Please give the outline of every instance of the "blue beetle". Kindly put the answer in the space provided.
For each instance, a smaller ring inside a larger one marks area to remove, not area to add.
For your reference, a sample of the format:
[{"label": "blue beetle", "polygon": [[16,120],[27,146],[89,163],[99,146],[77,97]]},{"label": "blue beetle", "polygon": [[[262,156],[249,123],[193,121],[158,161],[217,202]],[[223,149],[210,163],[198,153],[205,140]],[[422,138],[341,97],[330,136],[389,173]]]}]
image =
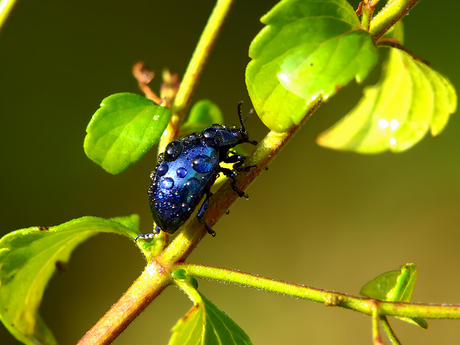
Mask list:
[{"label": "blue beetle", "polygon": [[[238,105],[238,114],[241,125],[239,128],[231,127],[215,124],[205,129],[200,133],[192,133],[179,140],[175,140],[169,143],[164,152],[159,155],[157,166],[150,175],[151,183],[148,193],[152,215],[156,225],[153,233],[137,236],[135,240],[140,237],[149,238],[163,230],[171,235],[188,220],[204,195],[205,199],[197,215],[200,221],[208,207],[209,199],[212,195],[210,190],[220,172],[232,180],[232,189],[241,197],[248,197],[245,193],[236,187],[236,172],[249,170],[253,166],[242,167],[246,157],[230,150],[237,145],[243,143],[257,144],[257,142],[249,139],[242,120],[241,109],[242,101]],[[234,163],[233,170],[219,166],[221,162]],[[215,232],[206,224],[209,233],[215,237]]]}]

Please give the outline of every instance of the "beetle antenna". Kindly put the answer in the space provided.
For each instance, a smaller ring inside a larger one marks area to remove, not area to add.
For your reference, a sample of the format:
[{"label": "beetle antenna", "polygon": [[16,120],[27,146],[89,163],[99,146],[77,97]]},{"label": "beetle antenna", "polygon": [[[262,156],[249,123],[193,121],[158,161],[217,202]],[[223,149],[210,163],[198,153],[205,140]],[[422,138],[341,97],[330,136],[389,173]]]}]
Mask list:
[{"label": "beetle antenna", "polygon": [[242,112],[241,107],[243,103],[243,101],[240,101],[238,105],[238,114],[241,125],[242,130],[245,131],[244,123],[246,123],[242,121]]},{"label": "beetle antenna", "polygon": [[250,110],[246,118],[243,122],[243,124],[245,124],[249,118],[254,112],[254,108]]}]

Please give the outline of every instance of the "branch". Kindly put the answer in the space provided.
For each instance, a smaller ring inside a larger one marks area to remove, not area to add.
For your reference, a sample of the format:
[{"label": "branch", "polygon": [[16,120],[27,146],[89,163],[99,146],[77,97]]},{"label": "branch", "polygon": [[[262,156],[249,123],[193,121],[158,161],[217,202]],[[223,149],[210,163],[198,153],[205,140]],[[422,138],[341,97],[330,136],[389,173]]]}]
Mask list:
[{"label": "branch", "polygon": [[171,283],[171,279],[165,268],[160,265],[153,259],[146,267],[141,275],[131,286],[125,293],[110,309],[80,340],[76,345],[86,345],[93,344],[104,345],[112,343],[123,331],[150,303],[154,299]]},{"label": "branch", "polygon": [[372,316],[383,316],[387,315],[394,316],[417,317],[436,319],[443,318],[456,319],[460,319],[460,305],[430,304],[380,301],[372,298],[368,298],[352,296],[342,293],[309,287],[304,285],[290,283],[235,270],[214,267],[205,265],[184,263],[178,263],[172,269],[184,269],[190,277],[203,278],[224,283],[230,283],[244,287],[249,287],[270,292],[281,294],[292,297],[323,303],[327,306],[337,306],[363,313]]}]

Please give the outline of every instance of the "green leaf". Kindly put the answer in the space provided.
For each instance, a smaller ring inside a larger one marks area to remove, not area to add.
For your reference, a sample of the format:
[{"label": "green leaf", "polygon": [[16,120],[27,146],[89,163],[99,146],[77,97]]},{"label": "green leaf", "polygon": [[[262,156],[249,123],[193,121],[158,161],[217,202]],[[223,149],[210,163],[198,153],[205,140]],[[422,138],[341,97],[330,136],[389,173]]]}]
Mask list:
[{"label": "green leaf", "polygon": [[175,279],[187,279],[187,275],[186,270],[182,269],[177,269],[172,272],[171,277]]},{"label": "green leaf", "polygon": [[109,173],[117,174],[126,169],[129,165],[137,161],[159,140],[169,121],[170,113],[169,109],[159,106],[152,101],[138,95],[127,93],[120,93],[109,96],[102,101],[100,108],[96,111],[86,129],[87,133],[84,143],[85,154]]},{"label": "green leaf", "polygon": [[222,113],[218,106],[214,103],[208,100],[204,99],[199,101],[194,104],[191,110],[187,120],[181,127],[181,135],[185,135],[194,132],[200,132],[204,129],[214,124],[221,124],[224,122]]},{"label": "green leaf", "polygon": [[394,288],[389,291],[387,297],[389,301],[410,302],[412,297],[413,289],[414,289],[417,276],[417,269],[415,264],[410,263],[401,267],[400,273],[395,284]]},{"label": "green leaf", "polygon": [[194,300],[195,304],[183,319],[179,320],[173,329],[173,334],[168,345],[212,344],[216,345],[220,344],[224,345],[241,344],[252,344],[249,338],[243,330],[230,318],[202,295],[196,291]]},{"label": "green leaf", "polygon": [[[366,297],[373,298],[384,301],[401,302],[410,302],[417,277],[417,269],[415,264],[408,263],[399,270],[387,272],[382,274],[376,278],[364,285],[360,292],[361,295]],[[429,326],[424,319],[417,317],[396,317],[399,319],[419,326],[425,329]]]},{"label": "green leaf", "polygon": [[260,20],[266,25],[251,43],[248,55],[253,59],[248,65],[246,71],[246,82],[250,96],[256,111],[261,119],[272,131],[283,132],[293,125],[299,124],[306,115],[309,109],[321,99],[326,100],[355,78],[359,83],[365,78],[376,64],[378,59],[377,50],[369,33],[363,30],[353,8],[344,0],[286,0],[280,2]]},{"label": "green leaf", "polygon": [[369,154],[386,151],[399,152],[409,149],[423,138],[430,129],[433,136],[439,135],[446,125],[450,115],[456,110],[457,100],[455,90],[449,81],[424,63],[417,60],[402,50],[391,48],[389,58],[378,84],[364,89],[364,96],[354,109],[333,126],[318,136],[317,143],[322,146],[334,149],[352,151]]},{"label": "green leaf", "polygon": [[6,235],[0,239],[0,319],[8,330],[20,341],[26,344],[56,344],[56,341],[39,314],[38,311],[45,288],[55,271],[67,263],[73,250],[81,243],[90,237],[102,232],[109,232],[116,233],[133,238],[138,234],[138,215],[109,220],[95,217],[84,217],[67,222],[61,225],[50,227],[33,227],[12,232]]},{"label": "green leaf", "polygon": [[369,282],[363,286],[360,292],[361,295],[366,297],[373,298],[384,301],[386,301],[388,297],[388,293],[396,286],[397,279],[401,273],[399,269],[394,271],[387,272],[380,275],[376,278]]}]

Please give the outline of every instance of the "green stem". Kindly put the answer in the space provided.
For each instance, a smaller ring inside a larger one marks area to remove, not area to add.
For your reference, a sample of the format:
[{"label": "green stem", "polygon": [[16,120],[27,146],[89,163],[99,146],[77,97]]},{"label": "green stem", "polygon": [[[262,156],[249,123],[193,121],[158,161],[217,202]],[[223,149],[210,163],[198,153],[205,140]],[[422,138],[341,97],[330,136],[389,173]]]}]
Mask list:
[{"label": "green stem", "polygon": [[13,8],[16,3],[16,0],[0,0],[0,30],[1,30],[5,23]]},{"label": "green stem", "polygon": [[390,0],[387,4],[372,20],[370,24],[370,28],[369,32],[374,36],[374,41],[376,41],[388,31],[393,25],[407,14],[420,0]]},{"label": "green stem", "polygon": [[384,345],[383,341],[382,341],[380,333],[379,312],[379,308],[378,301],[374,299],[374,305],[372,309],[372,328],[373,344],[376,345]]},{"label": "green stem", "polygon": [[402,316],[411,317],[460,319],[460,305],[431,304],[393,302],[380,301],[370,298],[356,297],[341,293],[319,289],[272,279],[240,271],[196,264],[179,263],[174,266],[174,269],[184,268],[189,276],[197,278],[203,278],[225,283],[230,283],[241,286],[254,288],[265,291],[277,293],[293,297],[309,300],[316,302],[323,303],[327,306],[339,306],[347,309],[351,309],[369,315],[373,315],[378,307],[378,315]]},{"label": "green stem", "polygon": [[213,47],[228,15],[235,1],[236,0],[218,0],[211,14],[199,40],[188,66],[173,103],[170,124],[161,139],[159,146],[159,152],[163,152],[167,144],[172,140],[178,137],[180,126],[193,94],[198,84],[201,75]]},{"label": "green stem", "polygon": [[380,320],[388,337],[392,343],[394,345],[401,345],[401,343],[393,331],[386,317],[387,316],[380,316]]}]

